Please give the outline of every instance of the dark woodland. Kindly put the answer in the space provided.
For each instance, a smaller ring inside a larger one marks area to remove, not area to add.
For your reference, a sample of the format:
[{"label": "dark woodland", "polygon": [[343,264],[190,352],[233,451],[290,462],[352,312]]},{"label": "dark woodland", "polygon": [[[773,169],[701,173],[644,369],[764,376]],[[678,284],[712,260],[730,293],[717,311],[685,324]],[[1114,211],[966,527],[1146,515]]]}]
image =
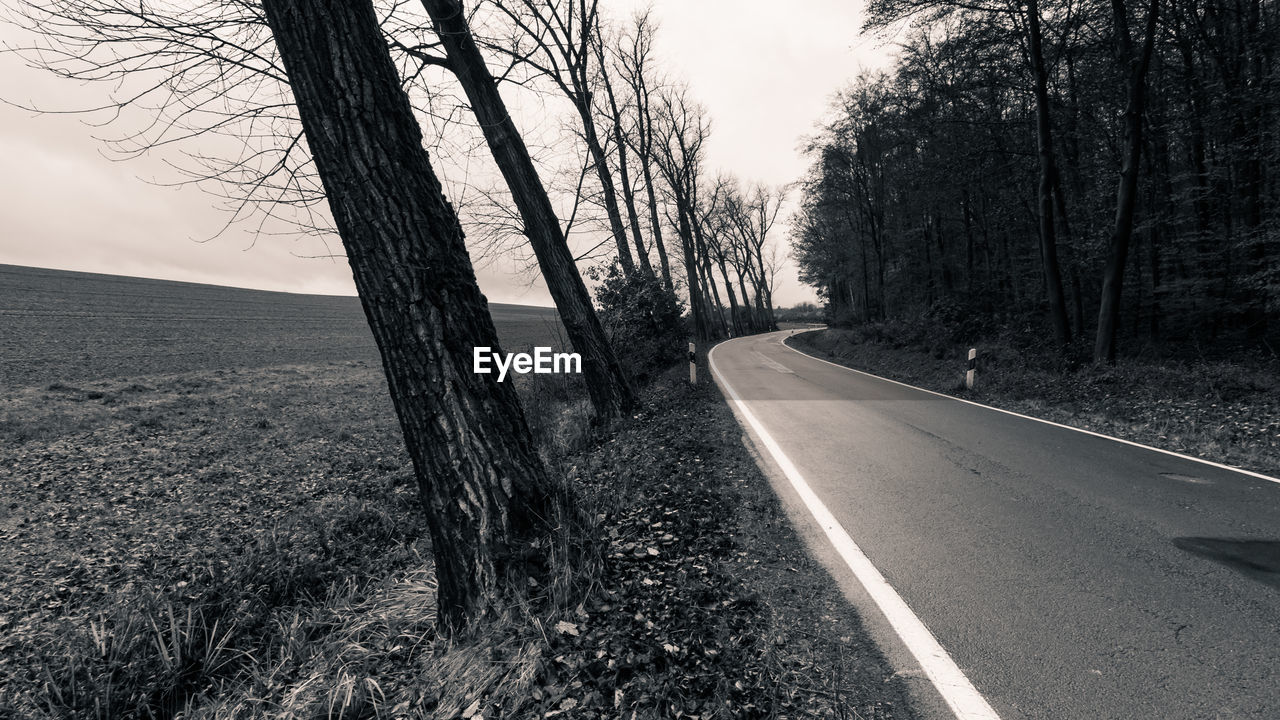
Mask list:
[{"label": "dark woodland", "polygon": [[794,227],[794,253],[805,279],[821,287],[836,325],[925,317],[977,327],[1042,327],[1066,355],[1114,362],[1117,344],[1129,353],[1154,345],[1276,346],[1280,309],[1278,195],[1280,187],[1270,169],[1276,160],[1278,6],[1266,1],[1142,3],[908,3],[883,0],[870,5],[869,28],[902,33],[900,60],[889,72],[866,75],[838,96],[829,119],[807,148],[813,160]]}]

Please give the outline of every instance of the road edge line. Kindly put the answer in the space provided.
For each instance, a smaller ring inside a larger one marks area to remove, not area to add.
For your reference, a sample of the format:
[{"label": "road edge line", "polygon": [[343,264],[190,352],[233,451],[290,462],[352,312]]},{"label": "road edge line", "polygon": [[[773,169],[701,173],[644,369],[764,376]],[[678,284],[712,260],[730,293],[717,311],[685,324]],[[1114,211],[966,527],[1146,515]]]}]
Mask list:
[{"label": "road edge line", "polygon": [[856,544],[809,485],[792,462],[720,372],[714,361],[715,350],[727,343],[719,343],[708,352],[708,363],[717,384],[752,430],[796,491],[839,555],[870,596],[956,717],[962,720],[999,720],[999,716],[976,689],[933,635]]},{"label": "road edge line", "polygon": [[829,361],[798,349],[784,342],[790,335],[784,335],[779,339],[782,346],[805,357],[852,372],[905,387],[974,406],[1017,417],[1101,438],[1167,455],[1270,482],[1280,484],[1280,479],[1257,472],[1196,457],[1175,451],[1168,450],[1141,443],[1016,412],[912,385]]}]

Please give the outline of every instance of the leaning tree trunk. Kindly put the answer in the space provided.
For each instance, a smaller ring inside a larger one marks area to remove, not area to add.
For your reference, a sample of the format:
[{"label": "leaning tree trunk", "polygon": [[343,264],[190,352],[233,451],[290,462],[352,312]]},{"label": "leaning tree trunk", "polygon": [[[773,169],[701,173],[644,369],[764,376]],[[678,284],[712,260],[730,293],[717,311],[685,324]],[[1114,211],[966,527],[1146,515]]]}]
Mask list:
[{"label": "leaning tree trunk", "polygon": [[653,243],[659,257],[663,282],[669,291],[674,288],[668,255],[663,240],[660,221],[658,215],[658,203],[649,158],[641,157],[642,172],[647,192],[650,224],[653,236]]},{"label": "leaning tree trunk", "polygon": [[731,309],[732,325],[732,331],[735,336],[744,335],[743,324],[733,286],[727,273],[726,261],[722,255],[717,263],[720,270],[721,276],[726,287]]},{"label": "leaning tree trunk", "polygon": [[1123,277],[1132,236],[1140,167],[1146,75],[1153,49],[1159,0],[1153,0],[1149,5],[1144,45],[1140,55],[1134,56],[1130,39],[1125,6],[1120,0],[1113,0],[1113,13],[1120,60],[1128,65],[1127,90],[1123,133],[1124,151],[1121,168],[1114,228],[1110,239],[1108,258],[1104,272],[1094,352],[1094,362],[1114,363],[1116,353],[1115,342],[1120,313]]},{"label": "leaning tree trunk", "polygon": [[1034,77],[1034,92],[1036,104],[1036,128],[1040,173],[1038,194],[1039,206],[1039,229],[1041,256],[1051,319],[1056,341],[1060,348],[1066,348],[1070,341],[1070,331],[1056,245],[1052,180],[1056,174],[1047,85],[1047,72],[1043,55],[1039,14],[1037,0],[1028,0],[1026,9],[1029,51]]},{"label": "leaning tree trunk", "polygon": [[360,299],[381,355],[391,395],[415,469],[430,529],[439,585],[438,598],[441,621],[446,630],[501,608],[509,588],[524,586],[524,577],[544,563],[547,544],[536,542],[555,526],[560,489],[543,470],[513,385],[471,372],[473,346],[498,347],[497,336],[470,262],[457,216],[445,199],[422,144],[421,133],[368,0],[263,0],[263,7],[292,88],[302,125],[353,273]]},{"label": "leaning tree trunk", "polygon": [[508,113],[495,81],[475,43],[460,2],[456,0],[422,0],[445,49],[450,67],[464,89],[488,144],[522,217],[524,228],[573,347],[582,357],[586,385],[597,417],[606,420],[621,416],[635,404],[635,396],[600,323],[567,244],[557,217],[523,140]]},{"label": "leaning tree trunk", "polygon": [[744,271],[735,267],[739,282],[739,286],[742,298],[743,310],[748,330],[753,333],[759,331],[759,325],[752,307],[752,302],[748,293]]},{"label": "leaning tree trunk", "polygon": [[601,70],[601,80],[606,93],[612,126],[612,132],[618,156],[619,179],[628,222],[633,238],[640,268],[648,277],[656,277],[644,244],[637,213],[634,192],[631,182],[627,152],[622,123],[622,115],[618,106],[606,65],[602,40],[596,43],[596,51]]}]

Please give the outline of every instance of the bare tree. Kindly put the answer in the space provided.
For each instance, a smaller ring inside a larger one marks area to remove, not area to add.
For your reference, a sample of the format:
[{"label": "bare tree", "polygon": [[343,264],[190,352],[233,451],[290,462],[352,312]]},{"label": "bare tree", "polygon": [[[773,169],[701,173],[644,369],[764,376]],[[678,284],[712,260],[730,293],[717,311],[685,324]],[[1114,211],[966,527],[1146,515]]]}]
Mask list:
[{"label": "bare tree", "polygon": [[669,289],[673,287],[670,265],[663,238],[659,212],[658,194],[652,170],[654,159],[653,113],[651,109],[653,82],[650,77],[653,40],[656,29],[649,10],[635,14],[630,31],[620,38],[617,50],[617,65],[631,92],[632,105],[629,109],[632,116],[631,126],[623,135],[623,140],[636,155],[646,192],[652,243],[658,254],[663,281]]},{"label": "bare tree", "polygon": [[772,296],[778,269],[776,246],[768,241],[785,199],[785,191],[781,189],[772,189],[762,184],[757,184],[749,191],[742,205],[744,224],[744,239],[748,239],[750,254],[754,260],[757,288],[757,297],[762,307],[767,329],[772,330],[776,329]]},{"label": "bare tree", "polygon": [[762,184],[756,184],[744,192],[738,186],[736,182],[730,182],[724,188],[724,222],[732,240],[732,257],[740,278],[750,279],[754,290],[756,330],[776,329],[772,303],[772,295],[779,265],[776,255],[776,247],[768,241],[786,196],[784,190],[770,188]]},{"label": "bare tree", "polygon": [[28,0],[11,5],[11,19],[32,32],[32,45],[12,48],[30,64],[72,81],[93,82],[112,88],[107,100],[96,107],[57,108],[91,115],[95,126],[111,125],[117,134],[103,137],[107,150],[122,160],[160,151],[181,179],[224,199],[228,207],[227,226],[238,221],[256,222],[259,232],[281,220],[302,232],[323,235],[333,229],[324,207],[324,193],[305,145],[294,106],[281,90],[285,73],[275,54],[260,5],[248,0],[216,0],[187,6],[161,2],[139,4],[125,0]]},{"label": "bare tree", "polygon": [[737,295],[727,270],[731,257],[731,247],[734,229],[728,215],[728,195],[736,185],[736,181],[729,176],[721,174],[717,176],[710,186],[709,191],[703,193],[703,202],[700,217],[705,229],[706,247],[709,258],[718,267],[730,305],[730,325],[733,335],[743,335],[749,326],[738,303]]},{"label": "bare tree", "polygon": [[1051,321],[1058,346],[1065,349],[1071,338],[1066,309],[1066,304],[1057,252],[1054,200],[1058,173],[1054,146],[1048,87],[1048,77],[1043,48],[1041,22],[1038,0],[1027,0],[1025,7],[1027,50],[1033,75],[1033,84],[1036,107],[1036,134],[1040,171],[1038,192],[1039,212],[1040,246]]},{"label": "bare tree", "polygon": [[[451,626],[502,608],[504,595],[545,562],[540,538],[555,528],[562,490],[542,469],[513,388],[471,371],[471,348],[499,344],[465,248],[462,230],[427,157],[420,128],[404,91],[373,5],[369,1],[219,0],[184,6],[114,0],[32,0],[20,6],[20,17],[43,34],[43,43],[24,50],[30,61],[71,79],[110,81],[118,90],[105,108],[114,114],[133,112],[150,120],[125,135],[116,145],[137,152],[200,139],[192,157],[220,170],[208,179],[229,184],[244,203],[260,202],[269,210],[291,202],[323,216],[324,204],[331,210],[386,371],[390,391],[416,472],[433,539],[442,622]],[[241,148],[226,161],[217,152]]]},{"label": "bare tree", "polygon": [[495,160],[506,182],[523,221],[523,232],[528,237],[573,346],[582,356],[588,391],[597,417],[606,421],[620,416],[635,404],[635,396],[597,317],[546,191],[521,136],[516,128],[473,36],[461,2],[457,0],[422,0],[448,57],[443,60],[424,52],[419,53],[423,63],[439,62],[447,66],[462,85]]},{"label": "bare tree", "polygon": [[677,230],[680,238],[695,334],[698,339],[705,341],[713,336],[700,277],[700,266],[695,228],[698,223],[696,200],[698,182],[702,172],[703,144],[710,133],[710,124],[702,107],[692,100],[685,87],[667,87],[658,96],[653,128],[656,165],[664,177],[671,195]]},{"label": "bare tree", "polygon": [[386,371],[389,386],[416,472],[430,526],[439,587],[440,615],[448,627],[501,610],[505,597],[537,564],[539,541],[555,527],[560,489],[543,470],[513,387],[471,370],[471,348],[499,344],[469,260],[460,223],[445,197],[422,145],[421,132],[379,29],[370,0],[262,0],[266,18],[287,72],[288,81]]},{"label": "bare tree", "polygon": [[868,8],[868,28],[883,28],[900,19],[931,12],[942,16],[951,11],[971,12],[992,22],[1004,20],[1018,26],[1023,36],[1023,49],[1032,80],[1032,92],[1036,110],[1035,131],[1039,163],[1038,200],[1039,249],[1050,323],[1058,346],[1065,352],[1072,338],[1058,252],[1058,219],[1063,216],[1065,203],[1060,188],[1048,86],[1049,72],[1046,61],[1040,4],[1039,0],[872,0]]},{"label": "bare tree", "polygon": [[614,147],[618,160],[618,176],[628,223],[631,230],[640,267],[650,277],[654,277],[654,271],[643,240],[636,208],[635,195],[630,168],[624,123],[624,117],[615,93],[611,73],[612,66],[607,59],[608,46],[604,35],[603,22],[598,21],[593,44],[600,69],[600,80],[605,92],[607,104],[608,119],[610,123]]},{"label": "bare tree", "polygon": [[[107,109],[121,113],[140,108],[156,113],[156,120],[136,119],[142,130],[130,129],[114,146],[136,153],[218,135],[226,136],[237,155],[215,143],[216,150],[187,151],[196,162],[183,172],[206,187],[212,183],[236,203],[230,221],[256,211],[264,222],[293,210],[293,221],[324,238],[333,227],[324,207],[324,197],[292,103],[278,91],[284,75],[271,49],[264,18],[256,3],[245,0],[220,0],[187,7],[150,4],[135,8],[126,0],[99,0],[87,3],[43,0],[24,4],[26,23],[42,31],[49,42],[26,53],[35,63],[74,79],[114,81],[127,90],[114,98]],[[421,80],[423,70],[433,66],[456,70],[511,192],[520,216],[499,218],[503,227],[517,226],[529,239],[574,349],[582,355],[584,375],[597,417],[604,420],[622,415],[635,397],[602,330],[555,215],[527,151],[494,86],[494,79],[477,52],[453,62],[437,52],[445,45],[415,16],[396,4],[381,21],[381,30],[406,63],[402,81],[425,96],[428,114],[435,91]],[[458,12],[447,14],[468,29],[458,2]],[[455,125],[462,119],[454,113],[440,122]],[[122,48],[112,56],[103,56],[103,48]]]},{"label": "bare tree", "polygon": [[[948,311],[962,305],[966,317],[983,317],[995,326],[1014,327],[1068,296],[1069,325],[1055,307],[1050,321],[1092,341],[1094,361],[1111,362],[1124,338],[1155,341],[1155,347],[1230,339],[1274,346],[1277,288],[1276,244],[1280,174],[1265,172],[1280,147],[1272,130],[1280,101],[1273,78],[1280,53],[1280,5],[1262,0],[1199,0],[1193,3],[960,0],[869,0],[868,16],[874,29],[910,16],[913,23],[894,68],[862,78],[833,105],[833,117],[810,147],[812,162],[792,237],[803,277],[820,285],[836,323],[913,317],[933,306],[940,279]],[[1062,293],[1052,289],[1051,248],[1062,252]],[[963,262],[950,254],[963,246]]]},{"label": "bare tree", "polygon": [[596,45],[600,20],[598,0],[495,0],[494,5],[517,30],[512,38],[495,46],[548,78],[561,94],[571,102],[580,119],[583,140],[593,161],[612,235],[624,273],[633,274],[636,268],[619,206],[607,152],[597,127],[594,97],[604,68],[596,60]]}]

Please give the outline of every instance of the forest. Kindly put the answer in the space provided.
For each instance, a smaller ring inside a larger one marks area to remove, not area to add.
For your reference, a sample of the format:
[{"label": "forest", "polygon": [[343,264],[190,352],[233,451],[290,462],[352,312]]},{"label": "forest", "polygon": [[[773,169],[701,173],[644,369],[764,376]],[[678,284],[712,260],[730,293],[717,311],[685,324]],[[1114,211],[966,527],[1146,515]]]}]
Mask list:
[{"label": "forest", "polygon": [[793,225],[792,246],[804,280],[820,288],[831,321],[839,327],[897,319],[938,321],[967,335],[1028,327],[1064,357],[1105,363],[1146,348],[1276,348],[1280,316],[1280,215],[1280,184],[1272,170],[1278,153],[1276,53],[1280,43],[1280,6],[1266,0],[953,2],[877,0],[868,6],[867,30],[899,43],[897,59],[888,70],[864,74],[840,93],[806,149],[811,160]]}]

